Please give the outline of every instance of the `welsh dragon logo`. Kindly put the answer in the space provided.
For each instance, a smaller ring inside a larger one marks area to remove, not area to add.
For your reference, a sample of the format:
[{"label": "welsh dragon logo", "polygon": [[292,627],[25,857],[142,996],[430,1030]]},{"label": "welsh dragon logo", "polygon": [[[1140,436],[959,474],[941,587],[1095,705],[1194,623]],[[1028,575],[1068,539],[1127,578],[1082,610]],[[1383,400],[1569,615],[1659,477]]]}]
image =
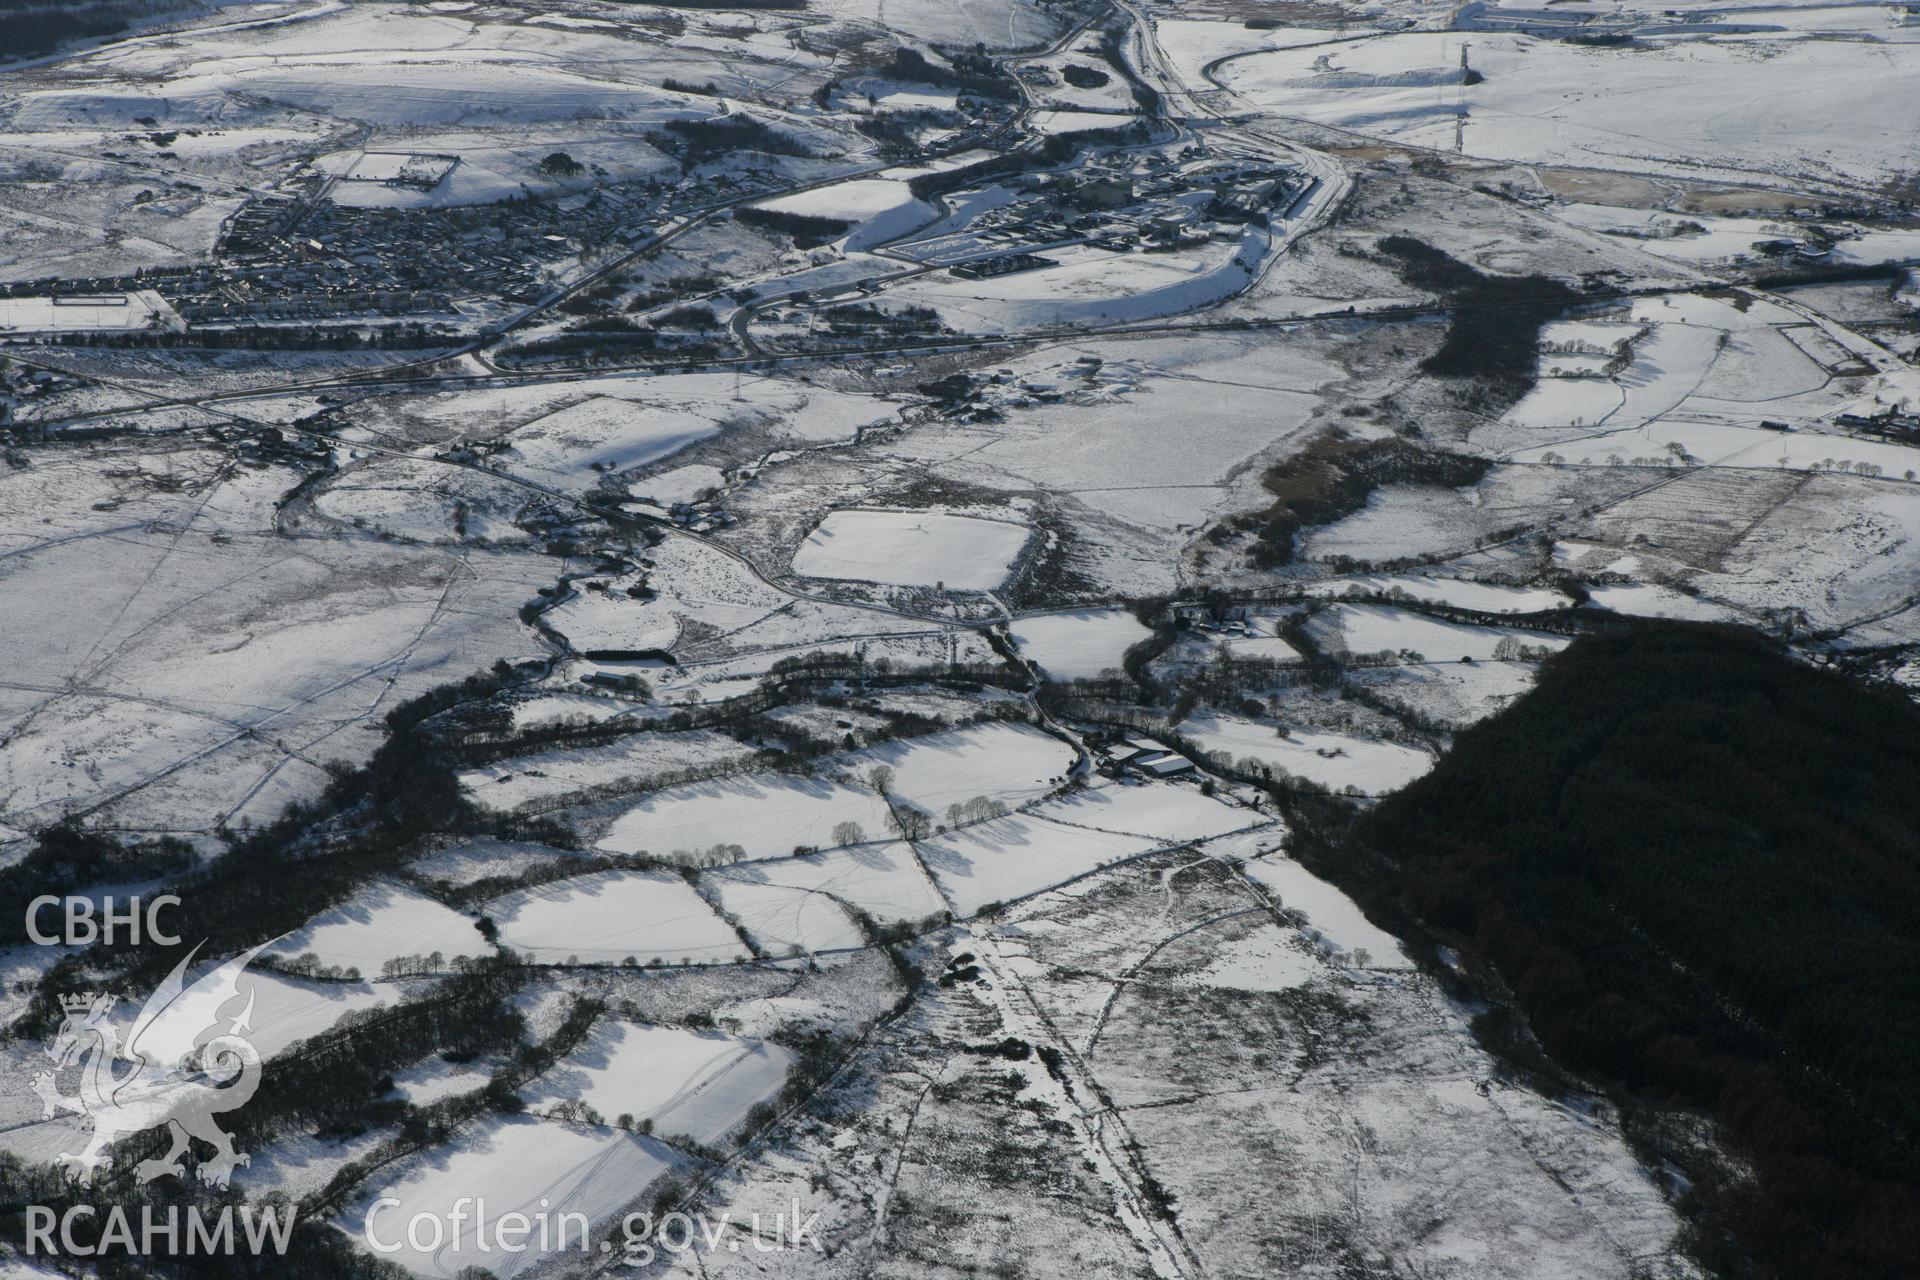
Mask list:
[{"label": "welsh dragon logo", "polygon": [[[164,1175],[184,1176],[182,1157],[191,1154],[191,1138],[214,1147],[214,1156],[198,1161],[197,1175],[207,1185],[226,1188],[235,1167],[251,1162],[215,1122],[215,1117],[243,1106],[258,1088],[262,1057],[244,1036],[255,1005],[252,983],[242,993],[238,978],[264,944],[230,959],[188,986],[183,976],[200,949],[197,945],[149,998],[124,1033],[111,1016],[117,998],[94,991],[62,997],[65,1020],[46,1050],[57,1070],[38,1073],[33,1084],[49,1119],[64,1112],[79,1115],[92,1134],[81,1153],[61,1152],[58,1163],[79,1186],[89,1186],[115,1142],[163,1125],[171,1129],[171,1149],[163,1156],[138,1162],[135,1175],[142,1184]],[[77,1090],[64,1093],[55,1074],[79,1065]],[[247,1003],[238,1014],[223,1020],[221,1010],[244,993]]]}]

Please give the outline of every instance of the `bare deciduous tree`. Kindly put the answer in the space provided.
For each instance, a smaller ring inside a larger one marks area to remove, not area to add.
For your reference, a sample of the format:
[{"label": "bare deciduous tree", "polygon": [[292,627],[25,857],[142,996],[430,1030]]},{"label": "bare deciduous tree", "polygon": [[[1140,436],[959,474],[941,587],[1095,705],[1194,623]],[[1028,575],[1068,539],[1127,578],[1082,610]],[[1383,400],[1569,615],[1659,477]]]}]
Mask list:
[{"label": "bare deciduous tree", "polygon": [[906,840],[913,841],[925,838],[931,830],[933,823],[931,815],[910,805],[902,804],[891,809],[889,816],[889,826],[899,833]]}]

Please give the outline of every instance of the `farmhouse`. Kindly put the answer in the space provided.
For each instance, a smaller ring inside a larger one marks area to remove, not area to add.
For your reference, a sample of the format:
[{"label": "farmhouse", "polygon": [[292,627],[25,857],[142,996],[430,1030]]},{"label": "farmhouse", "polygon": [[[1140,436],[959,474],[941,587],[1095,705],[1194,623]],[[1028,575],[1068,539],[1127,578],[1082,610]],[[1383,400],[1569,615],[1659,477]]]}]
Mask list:
[{"label": "farmhouse", "polygon": [[1131,765],[1142,772],[1157,778],[1164,778],[1194,769],[1191,761],[1182,756],[1168,753],[1148,758],[1135,759]]}]

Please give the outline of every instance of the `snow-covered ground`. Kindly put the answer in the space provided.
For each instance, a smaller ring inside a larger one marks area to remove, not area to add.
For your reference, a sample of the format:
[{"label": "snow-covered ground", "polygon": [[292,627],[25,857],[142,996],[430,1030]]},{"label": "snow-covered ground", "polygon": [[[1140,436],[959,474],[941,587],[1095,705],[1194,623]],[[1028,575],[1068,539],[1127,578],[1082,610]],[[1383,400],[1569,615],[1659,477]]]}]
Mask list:
[{"label": "snow-covered ground", "polygon": [[149,289],[128,293],[51,297],[20,297],[0,298],[0,334],[28,334],[156,328],[179,319],[163,298]]},{"label": "snow-covered ground", "polygon": [[1032,809],[1032,816],[1067,824],[1170,841],[1207,838],[1273,822],[1271,816],[1206,796],[1194,785],[1166,782],[1101,784],[1076,789]]},{"label": "snow-covered ground", "polygon": [[[229,1029],[233,1015],[242,1009],[241,1001],[251,1001],[245,1016],[246,1038],[264,1059],[269,1059],[297,1043],[330,1030],[345,1016],[397,1003],[406,993],[406,986],[393,983],[317,981],[285,977],[250,967],[237,978],[238,998],[217,990],[197,989],[191,984],[211,970],[211,965],[189,970],[185,995],[167,1007],[164,1018],[156,1020],[138,1047],[156,1063],[176,1063],[214,1026]],[[114,1014],[125,1030],[142,1010],[144,1002],[122,1002]]]},{"label": "snow-covered ground", "polygon": [[[654,1140],[597,1126],[577,1126],[522,1116],[489,1120],[404,1165],[339,1220],[339,1226],[361,1247],[422,1276],[450,1279],[466,1267],[483,1265],[501,1277],[521,1274],[544,1263],[592,1255],[599,1230],[679,1163],[670,1149]],[[498,1235],[507,1214],[521,1214],[535,1229],[523,1235]],[[484,1200],[489,1220],[478,1220],[478,1204]],[[506,1242],[522,1246],[516,1253],[502,1247]],[[409,1237],[409,1227],[417,1217],[422,1223]]]},{"label": "snow-covered ground", "polygon": [[718,423],[711,418],[647,406],[609,397],[593,397],[517,428],[510,438],[510,449],[502,460],[505,468],[556,488],[579,491],[595,487],[603,473],[629,470],[663,458],[718,431]]},{"label": "snow-covered ground", "polygon": [[1152,633],[1125,609],[1085,609],[1023,617],[1008,626],[1009,634],[1024,656],[1037,663],[1051,678],[1063,680],[1091,678],[1119,667],[1127,649]]},{"label": "snow-covered ground", "polygon": [[499,927],[501,944],[542,963],[620,964],[630,957],[639,964],[722,963],[750,954],[732,928],[679,876],[662,872],[619,871],[576,877],[509,894],[487,904],[486,910]]},{"label": "snow-covered ground", "polygon": [[[917,922],[945,911],[946,905],[909,846],[898,841],[884,844],[868,844],[815,855],[742,864],[711,873],[709,882],[734,881],[750,886],[779,886],[842,903],[868,914],[881,923]],[[721,886],[722,901],[727,899],[728,890]]]},{"label": "snow-covered ground", "polygon": [[1508,627],[1479,627],[1453,623],[1394,606],[1336,603],[1314,617],[1307,626],[1324,646],[1353,655],[1412,653],[1415,661],[1449,662],[1464,659],[1482,661],[1509,656],[1507,650],[1519,647],[1551,652],[1566,646],[1565,636]]},{"label": "snow-covered ground", "polygon": [[508,549],[476,549],[460,559],[438,549],[365,539],[307,539],[296,557],[273,532],[280,500],[301,478],[291,467],[236,467],[195,435],[117,452],[112,465],[80,451],[40,451],[35,465],[0,470],[0,510],[8,524],[0,576],[9,600],[32,600],[32,608],[0,608],[0,641],[9,656],[8,708],[20,715],[0,742],[0,810],[8,826],[39,827],[82,807],[130,828],[205,833],[222,823],[269,822],[288,801],[315,799],[330,779],[326,765],[360,763],[378,742],[356,726],[424,690],[530,651],[513,610],[552,575],[543,558]]},{"label": "snow-covered ground", "polygon": [[[1759,261],[1763,255],[1759,245],[1786,240],[1804,244],[1808,229],[1793,219],[1773,219],[1621,208],[1572,202],[1554,208],[1554,215],[1580,227],[1629,238],[1650,253],[1683,262],[1701,265]],[[1842,223],[1839,229],[1849,235],[1831,248],[1830,259],[1853,266],[1909,260],[1920,255],[1920,231],[1905,228],[1857,227]]]},{"label": "snow-covered ground", "polygon": [[874,510],[835,510],[810,534],[793,557],[793,572],[805,576],[866,581],[909,586],[938,586],[953,590],[991,590],[1002,583],[1031,533],[1024,525],[934,511]]},{"label": "snow-covered ground", "polygon": [[[1257,53],[1228,62],[1218,71],[1223,82],[1266,110],[1450,152],[1460,120],[1466,154],[1499,159],[1624,169],[1797,175],[1812,155],[1849,180],[1883,182],[1905,142],[1899,123],[1913,112],[1916,45],[1730,36],[1640,44],[1630,51],[1503,33],[1410,32],[1366,41]],[[1469,64],[1483,79],[1463,84],[1462,46],[1470,43]],[[1755,75],[1764,76],[1768,91],[1755,94]]]},{"label": "snow-covered ground", "polygon": [[1523,587],[1458,578],[1439,578],[1417,575],[1364,575],[1312,583],[1307,590],[1310,595],[1338,598],[1345,595],[1385,595],[1438,603],[1486,613],[1533,612],[1565,607],[1572,602],[1561,592],[1549,587]]},{"label": "snow-covered ground", "polygon": [[851,949],[866,945],[866,937],[845,906],[828,893],[755,882],[736,875],[713,875],[706,879],[722,910],[735,917],[757,945],[770,954],[815,953]]},{"label": "snow-covered ground", "polygon": [[1428,772],[1435,758],[1421,749],[1397,743],[1291,728],[1281,737],[1280,728],[1213,711],[1197,712],[1180,724],[1180,732],[1208,753],[1223,752],[1236,764],[1252,759],[1282,774],[1301,778],[1337,792],[1353,791],[1370,796],[1392,792]]},{"label": "snow-covered ground", "polygon": [[919,853],[958,915],[972,915],[986,905],[1020,899],[1117,861],[1144,853],[1164,842],[1154,839],[1077,827],[1032,816],[1018,815],[965,828],[919,844]]},{"label": "snow-covered ground", "polygon": [[321,965],[357,969],[368,978],[380,977],[384,963],[402,956],[428,956],[437,952],[450,962],[457,957],[491,954],[493,948],[476,932],[474,920],[422,894],[399,885],[374,883],[309,922],[305,927],[272,947],[268,953],[286,960],[312,953]]},{"label": "snow-covered ground", "polygon": [[937,309],[945,323],[961,332],[994,333],[1027,328],[1047,329],[1113,324],[1186,314],[1232,298],[1250,286],[1273,249],[1273,240],[1266,228],[1250,224],[1233,237],[1167,253],[1119,253],[1083,245],[1048,250],[1043,256],[1053,265],[985,279],[966,279],[938,274],[919,277],[889,290],[889,297]]},{"label": "snow-covered ground", "polygon": [[461,774],[460,783],[480,806],[504,811],[578,795],[599,788],[639,787],[673,769],[710,764],[719,765],[748,758],[752,750],[721,733],[696,730],[688,733],[631,735],[594,750],[559,750],[523,756]]},{"label": "snow-covered ground", "polygon": [[907,184],[912,177],[931,170],[901,170],[897,176],[883,176],[835,184],[830,187],[771,200],[760,206],[774,211],[834,219],[855,223],[843,239],[844,248],[855,252],[905,235],[939,216],[937,208],[912,196]]},{"label": "snow-covered ground", "polygon": [[829,847],[837,844],[835,828],[848,821],[860,827],[859,840],[883,836],[887,814],[883,799],[870,789],[825,780],[781,777],[751,777],[673,788],[650,795],[618,817],[598,847],[623,853],[651,852],[657,855],[703,852],[718,844],[740,844],[749,858],[765,858],[790,853],[798,846]]},{"label": "snow-covered ground", "polygon": [[[1830,421],[1841,412],[1876,412],[1920,399],[1920,378],[1880,346],[1832,321],[1765,300],[1740,298],[1741,306],[1695,293],[1636,300],[1630,312],[1637,331],[1627,341],[1623,368],[1545,378],[1505,416],[1501,427],[1481,434],[1488,445],[1506,448],[1512,461],[1578,466],[1711,466],[1797,470],[1838,470],[1903,478],[1920,468],[1920,450],[1895,441],[1835,435]],[[1566,355],[1542,355],[1543,372]]]},{"label": "snow-covered ground", "polygon": [[792,1055],[779,1045],[682,1028],[602,1021],[574,1053],[543,1074],[522,1092],[531,1110],[541,1112],[555,1104],[577,1101],[591,1107],[610,1123],[630,1116],[634,1125],[651,1120],[655,1135],[717,1144],[741,1124],[751,1107],[777,1093],[783,1084]]},{"label": "snow-covered ground", "polygon": [[[1427,773],[1450,735],[1525,696],[1546,656],[1601,612],[1741,622],[1895,654],[1920,641],[1910,552],[1920,538],[1920,451],[1838,419],[1920,403],[1909,290],[1864,281],[1761,287],[1759,241],[1828,242],[1833,266],[1913,259],[1920,231],[1860,211],[1910,179],[1920,26],[1892,5],[1634,9],[1410,0],[1302,28],[1211,10],[1098,19],[1025,0],[733,10],[594,4],[541,13],[462,0],[306,0],[203,13],[0,71],[0,276],[11,363],[1,375],[0,551],[0,862],[66,816],[114,836],[180,835],[204,858],[299,803],[332,806],[417,696],[489,670],[507,689],[433,715],[415,741],[443,749],[469,806],[270,945],[341,976],[248,973],[250,1035],[267,1057],[368,1012],[420,1031],[440,979],[382,977],[395,959],[510,954],[519,1039],[443,1037],[390,1072],[382,1122],[351,1138],[286,1129],[261,1145],[244,1191],[307,1196],[419,1128],[398,1120],[506,1080],[517,1094],[353,1184],[339,1227],[404,1242],[412,1212],[582,1213],[570,1244],[482,1253],[474,1223],[391,1256],[420,1276],[593,1269],[578,1237],[653,1201],[669,1170],[711,1210],[822,1211],[833,1254],[716,1249],[661,1270],[706,1280],[1025,1267],[1114,1277],[1379,1273],[1692,1280],[1672,1209],[1603,1101],[1537,1095],[1481,1049],[1459,1004],[1341,892],[1282,855],[1289,832],[1262,789],[1208,773],[1306,781],[1362,805]],[[1537,384],[1511,406],[1422,372],[1443,325],[1376,246],[1383,234],[1415,235],[1486,271],[1613,283],[1542,329]],[[1484,458],[1485,478],[1456,488],[1382,480],[1358,512],[1301,533],[1296,564],[1252,568],[1246,520],[1285,487],[1274,466],[1339,435]],[[195,266],[236,309],[324,278],[313,325],[363,276],[352,324],[405,326],[347,351],[111,332],[203,328],[171,269]],[[1142,116],[1114,53],[1164,94],[1151,139],[922,202],[912,179]],[[17,1035],[0,1052],[0,1148],[42,1166],[81,1132],[39,1117],[43,1043]],[[1194,174],[1236,161],[1306,167],[1322,200],[1237,222]],[[1137,198],[1205,211],[1201,235],[1128,248],[1140,210],[1061,201],[1082,164],[1131,172]],[[493,262],[409,302],[392,228],[458,229]],[[1153,723],[1199,768],[1171,781],[1102,777],[1098,743]],[[1145,681],[1031,690],[999,638],[1055,682],[1100,678],[1192,600],[1224,605],[1178,629]],[[293,271],[256,288],[234,215],[253,200],[286,198]],[[523,344],[651,324],[688,302],[714,308],[722,326],[583,353]],[[938,321],[822,358],[820,307],[867,300],[911,326]],[[690,122],[773,127],[810,154],[680,155]],[[741,1148],[742,1124],[830,1047],[833,1076],[812,1100]],[[846,221],[843,239],[803,250],[731,213],[747,207]],[[25,1012],[53,957],[9,953],[5,1013]],[[1450,614],[1569,612],[1551,631],[1446,621]],[[962,73],[938,85],[894,78],[896,46]],[[784,662],[859,653],[860,675],[785,678]],[[978,280],[952,266],[1027,248],[1046,263]],[[1023,84],[1018,97],[976,92],[980,44]],[[584,1041],[538,1054],[584,999],[602,1010]],[[1632,25],[1619,47],[1552,36]],[[311,834],[359,831],[358,807]]]},{"label": "snow-covered ground", "polygon": [[1591,603],[1597,607],[1638,616],[1709,622],[1742,621],[1739,612],[1658,584],[1607,584],[1590,587]]},{"label": "snow-covered ground", "polygon": [[1262,924],[1254,933],[1222,945],[1208,966],[1183,980],[1198,988],[1261,992],[1287,991],[1299,988],[1322,974],[1322,967],[1300,935],[1272,924]]},{"label": "snow-covered ground", "polygon": [[1244,872],[1264,887],[1278,906],[1303,913],[1307,920],[1306,937],[1324,947],[1340,962],[1371,969],[1407,969],[1413,967],[1396,938],[1368,920],[1351,899],[1292,860],[1276,854],[1244,863]]},{"label": "snow-covered ground", "polygon": [[1053,791],[1070,768],[1075,757],[1071,747],[1052,735],[1025,725],[993,723],[885,744],[843,759],[851,774],[870,777],[874,765],[892,770],[888,793],[940,817],[950,805],[982,796],[1015,807]]}]

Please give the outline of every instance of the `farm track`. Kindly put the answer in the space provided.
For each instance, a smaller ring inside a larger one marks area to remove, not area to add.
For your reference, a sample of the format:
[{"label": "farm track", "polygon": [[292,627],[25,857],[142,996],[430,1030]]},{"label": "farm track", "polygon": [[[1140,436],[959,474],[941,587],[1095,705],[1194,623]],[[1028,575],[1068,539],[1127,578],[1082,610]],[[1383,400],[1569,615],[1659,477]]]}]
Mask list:
[{"label": "farm track", "polygon": [[[1077,1122],[1105,1165],[1119,1216],[1162,1276],[1182,1280],[1204,1276],[1207,1270],[1183,1234],[1174,1213],[1157,1209],[1145,1189],[1154,1184],[1139,1155],[1140,1148],[1120,1113],[1104,1104],[1104,1092],[1089,1065],[1036,999],[1026,983],[1000,953],[998,934],[981,935],[979,950],[1011,1031],[1037,1046],[1049,1047],[1101,1104],[1091,1107],[1073,1092]],[[1118,1133],[1118,1153],[1112,1135]]]},{"label": "farm track", "polygon": [[[1085,1045],[1081,1050],[1083,1057],[1091,1058],[1117,1004],[1130,985],[1136,981],[1141,970],[1151,963],[1166,947],[1224,921],[1262,912],[1267,908],[1256,906],[1217,914],[1187,926],[1156,941],[1143,956],[1117,978],[1096,1019]],[[1160,923],[1166,922],[1164,914]]]}]

